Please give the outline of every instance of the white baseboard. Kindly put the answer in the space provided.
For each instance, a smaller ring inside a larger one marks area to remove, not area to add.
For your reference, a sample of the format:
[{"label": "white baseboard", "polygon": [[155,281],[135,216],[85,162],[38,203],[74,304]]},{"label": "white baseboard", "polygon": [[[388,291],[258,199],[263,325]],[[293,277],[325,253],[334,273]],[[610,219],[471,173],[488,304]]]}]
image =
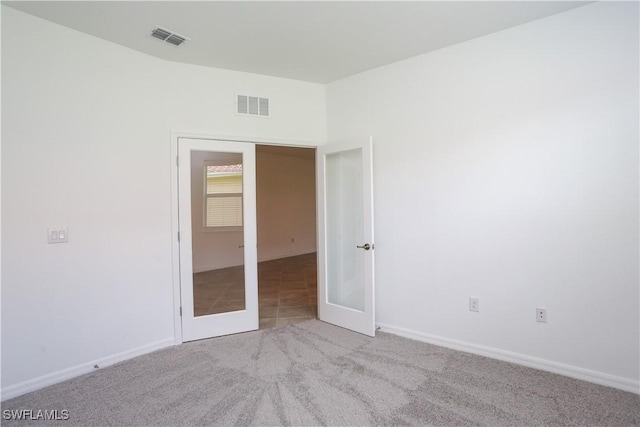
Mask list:
[{"label": "white baseboard", "polygon": [[216,270],[220,269],[227,268],[242,266],[244,264],[238,264],[236,265],[227,265],[223,266],[217,265],[194,266],[193,269],[193,273],[199,273]]},{"label": "white baseboard", "polygon": [[281,253],[273,255],[267,256],[259,257],[258,262],[270,261],[272,260],[291,257],[305,255],[317,252],[315,248],[312,249],[295,251],[288,253]]},{"label": "white baseboard", "polygon": [[130,350],[71,367],[3,388],[0,393],[0,400],[3,401],[61,382],[82,375],[92,372],[96,370],[95,365],[102,368],[145,354],[168,347],[175,345],[174,338],[172,337]]},{"label": "white baseboard", "polygon": [[508,362],[550,372],[573,378],[630,392],[640,394],[640,381],[630,379],[547,360],[485,346],[427,334],[409,329],[378,323],[377,325],[381,331],[390,333],[407,338],[440,346]]},{"label": "white baseboard", "polygon": [[[271,255],[259,257],[258,262],[270,261],[272,260],[291,257],[310,254],[316,252],[315,248],[311,249],[294,251],[291,252],[271,254]],[[219,269],[239,266],[243,264],[239,264],[237,265],[228,265],[222,266],[218,265],[196,266],[193,267],[193,272],[197,273]]]}]

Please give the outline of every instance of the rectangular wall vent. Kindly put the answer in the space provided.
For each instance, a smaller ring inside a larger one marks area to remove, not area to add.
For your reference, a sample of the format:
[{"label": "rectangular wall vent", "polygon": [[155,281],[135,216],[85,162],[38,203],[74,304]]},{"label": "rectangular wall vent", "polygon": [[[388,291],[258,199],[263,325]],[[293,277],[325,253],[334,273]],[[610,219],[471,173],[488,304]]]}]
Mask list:
[{"label": "rectangular wall vent", "polygon": [[236,106],[236,113],[241,115],[245,115],[266,117],[270,117],[269,99],[255,96],[237,95]]},{"label": "rectangular wall vent", "polygon": [[169,30],[160,27],[156,27],[151,33],[152,36],[159,39],[176,46],[178,46],[188,39],[187,38],[179,35]]}]

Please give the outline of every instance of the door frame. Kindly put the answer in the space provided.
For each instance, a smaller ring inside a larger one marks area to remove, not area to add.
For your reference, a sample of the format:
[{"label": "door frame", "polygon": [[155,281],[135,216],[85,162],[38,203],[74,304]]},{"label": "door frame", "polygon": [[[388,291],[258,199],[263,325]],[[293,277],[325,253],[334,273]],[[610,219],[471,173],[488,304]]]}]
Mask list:
[{"label": "door frame", "polygon": [[180,250],[178,236],[179,228],[178,170],[178,142],[180,138],[187,138],[250,143],[260,145],[268,145],[307,148],[315,148],[325,143],[324,141],[310,140],[294,140],[283,138],[271,138],[237,135],[225,135],[208,132],[200,132],[172,130],[170,151],[171,177],[171,243],[173,299],[172,311],[174,322],[174,345],[183,344],[181,306],[180,269]]}]

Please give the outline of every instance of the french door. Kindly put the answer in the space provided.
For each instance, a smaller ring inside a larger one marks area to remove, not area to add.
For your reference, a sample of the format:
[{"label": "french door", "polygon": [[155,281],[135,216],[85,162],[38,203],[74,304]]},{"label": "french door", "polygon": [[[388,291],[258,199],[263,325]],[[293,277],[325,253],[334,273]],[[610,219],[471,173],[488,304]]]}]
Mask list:
[{"label": "french door", "polygon": [[317,153],[318,229],[318,315],[321,320],[371,336],[375,336],[374,255],[372,163],[372,141],[369,139],[319,147]]},{"label": "french door", "polygon": [[246,143],[188,138],[178,138],[178,182],[179,250],[182,341],[188,341],[254,330],[259,328],[257,273],[256,191],[255,166],[255,144]]}]

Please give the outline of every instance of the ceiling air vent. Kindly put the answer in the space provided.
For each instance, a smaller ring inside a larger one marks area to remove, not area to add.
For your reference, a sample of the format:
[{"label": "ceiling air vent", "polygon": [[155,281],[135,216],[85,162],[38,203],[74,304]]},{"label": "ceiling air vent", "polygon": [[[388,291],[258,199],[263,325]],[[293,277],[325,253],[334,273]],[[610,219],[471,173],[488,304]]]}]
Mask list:
[{"label": "ceiling air vent", "polygon": [[270,115],[269,103],[269,99],[260,97],[243,95],[237,95],[236,110],[237,114],[254,116],[269,117]]},{"label": "ceiling air vent", "polygon": [[169,30],[160,27],[156,27],[151,33],[152,36],[159,39],[171,44],[178,46],[188,39],[187,38],[179,35]]}]

